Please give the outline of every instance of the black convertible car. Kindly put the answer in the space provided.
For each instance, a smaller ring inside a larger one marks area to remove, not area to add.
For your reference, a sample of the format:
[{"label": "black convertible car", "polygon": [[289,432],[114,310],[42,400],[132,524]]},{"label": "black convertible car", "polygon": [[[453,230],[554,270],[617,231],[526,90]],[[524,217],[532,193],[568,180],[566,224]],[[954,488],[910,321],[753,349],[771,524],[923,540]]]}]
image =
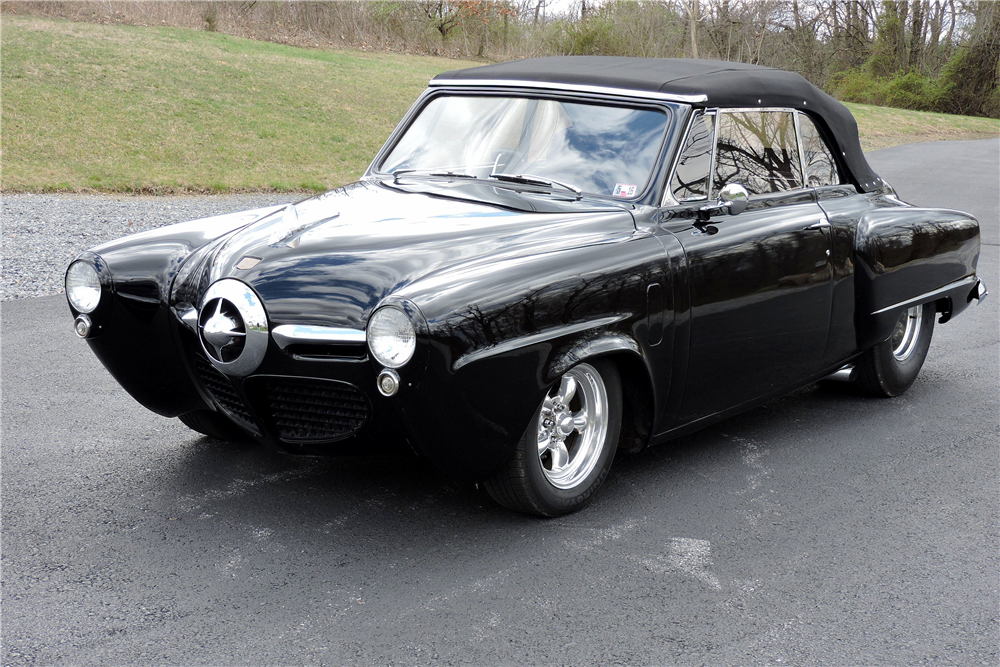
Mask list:
[{"label": "black convertible car", "polygon": [[975,272],[980,246],[978,221],[962,212],[911,207],[868,166],[859,144],[856,123],[847,109],[793,73],[724,62],[562,56],[448,72],[435,78],[399,124],[360,181],[298,203],[174,225],[106,244],[82,254],[67,269],[66,290],[77,330],[121,385],[144,406],[214,438],[255,438],[296,454],[356,454],[403,441],[455,478],[479,483],[508,508],[552,517],[586,504],[606,477],[616,453],[660,443],[824,378],[846,380],[875,395],[897,396],[915,381],[935,328],[987,294]]}]

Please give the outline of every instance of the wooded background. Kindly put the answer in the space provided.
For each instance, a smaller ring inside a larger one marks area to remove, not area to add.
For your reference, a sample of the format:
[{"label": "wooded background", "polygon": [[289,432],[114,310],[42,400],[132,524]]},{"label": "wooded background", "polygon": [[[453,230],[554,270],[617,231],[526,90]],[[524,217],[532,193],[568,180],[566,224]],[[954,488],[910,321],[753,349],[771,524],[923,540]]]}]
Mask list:
[{"label": "wooded background", "polygon": [[406,52],[495,61],[551,55],[606,55],[652,57],[690,57],[740,61],[795,71],[841,100],[929,111],[1000,117],[1000,2],[955,0],[588,0],[552,3],[542,0],[437,0],[345,2],[237,1],[160,2],[94,0],[82,2],[4,2],[0,7],[4,13],[32,14],[94,22],[187,27],[300,46]]}]

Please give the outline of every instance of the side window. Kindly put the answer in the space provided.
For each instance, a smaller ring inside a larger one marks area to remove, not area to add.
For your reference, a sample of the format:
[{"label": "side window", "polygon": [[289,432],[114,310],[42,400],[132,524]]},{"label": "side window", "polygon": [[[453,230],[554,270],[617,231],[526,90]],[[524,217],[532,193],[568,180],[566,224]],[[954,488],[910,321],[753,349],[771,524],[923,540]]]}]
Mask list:
[{"label": "side window", "polygon": [[706,199],[708,192],[713,142],[715,115],[698,112],[691,124],[690,130],[680,154],[670,186],[673,195],[677,202]]},{"label": "side window", "polygon": [[728,183],[738,183],[744,186],[750,194],[762,194],[796,189],[804,187],[793,114],[789,112],[772,111],[758,111],[724,113],[720,114],[713,184],[713,190],[717,192]]},{"label": "side window", "polygon": [[804,162],[805,182],[808,187],[815,187],[840,184],[841,182],[837,166],[832,153],[826,145],[814,123],[809,117],[800,112],[799,117],[800,131],[803,149]]}]

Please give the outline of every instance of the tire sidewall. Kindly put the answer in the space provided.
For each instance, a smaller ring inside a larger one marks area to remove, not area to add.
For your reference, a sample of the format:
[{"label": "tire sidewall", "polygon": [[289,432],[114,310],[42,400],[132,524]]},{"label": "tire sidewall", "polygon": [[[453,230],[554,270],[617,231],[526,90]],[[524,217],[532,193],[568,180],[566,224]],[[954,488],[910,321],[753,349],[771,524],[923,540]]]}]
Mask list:
[{"label": "tire sidewall", "polygon": [[607,476],[616,452],[620,435],[622,412],[622,393],[620,376],[615,365],[606,359],[586,360],[599,374],[604,384],[608,399],[609,409],[608,427],[601,453],[591,473],[572,489],[560,489],[552,485],[544,474],[535,441],[541,410],[540,404],[519,443],[525,454],[525,471],[539,509],[549,516],[555,516],[572,512],[588,502]]},{"label": "tire sidewall", "polygon": [[876,347],[874,351],[878,367],[880,383],[889,395],[895,396],[903,393],[910,387],[917,377],[927,355],[932,337],[936,312],[932,306],[925,305],[923,309],[921,327],[915,347],[907,359],[900,361],[893,354],[891,340],[887,340]]}]

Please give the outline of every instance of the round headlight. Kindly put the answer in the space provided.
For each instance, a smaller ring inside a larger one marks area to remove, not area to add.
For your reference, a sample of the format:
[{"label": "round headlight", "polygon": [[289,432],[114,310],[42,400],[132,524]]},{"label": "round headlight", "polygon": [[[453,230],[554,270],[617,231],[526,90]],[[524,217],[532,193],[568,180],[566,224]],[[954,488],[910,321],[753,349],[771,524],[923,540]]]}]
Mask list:
[{"label": "round headlight", "polygon": [[416,336],[414,327],[409,317],[402,311],[394,307],[384,307],[375,312],[368,324],[367,332],[368,344],[374,358],[382,365],[391,368],[397,368],[403,366],[412,358],[416,347]]},{"label": "round headlight", "polygon": [[101,286],[98,274],[93,265],[84,261],[76,261],[67,270],[65,287],[68,299],[73,308],[82,313],[90,313],[98,306],[101,296]]}]

